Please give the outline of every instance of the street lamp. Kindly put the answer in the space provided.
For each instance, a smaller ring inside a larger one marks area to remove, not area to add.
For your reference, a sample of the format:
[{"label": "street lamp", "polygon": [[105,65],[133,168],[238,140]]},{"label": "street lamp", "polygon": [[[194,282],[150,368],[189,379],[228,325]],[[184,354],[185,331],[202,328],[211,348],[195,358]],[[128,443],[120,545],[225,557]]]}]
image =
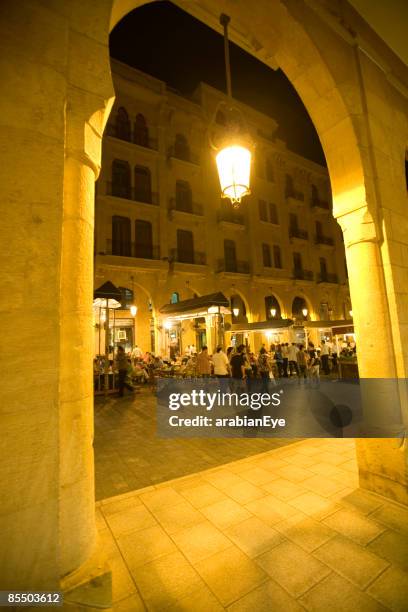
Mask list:
[{"label": "street lamp", "polygon": [[220,22],[224,30],[224,51],[227,92],[227,101],[222,101],[217,105],[212,123],[213,124],[222,106],[225,111],[227,127],[225,133],[218,146],[214,145],[210,135],[211,146],[216,150],[216,161],[221,189],[221,197],[230,199],[233,206],[238,207],[242,198],[250,193],[250,173],[253,144],[250,138],[243,113],[233,103],[231,81],[228,34],[229,15],[221,14]]},{"label": "street lamp", "polygon": [[270,313],[273,319],[274,318],[275,318],[277,312],[276,308],[272,308],[270,309]]},{"label": "street lamp", "polygon": [[307,317],[308,313],[308,309],[307,308],[303,308],[302,311],[303,316],[306,317]]},{"label": "street lamp", "polygon": [[239,308],[235,307],[236,308],[233,308],[232,312],[233,310],[233,313],[234,317],[238,317],[240,311]]}]

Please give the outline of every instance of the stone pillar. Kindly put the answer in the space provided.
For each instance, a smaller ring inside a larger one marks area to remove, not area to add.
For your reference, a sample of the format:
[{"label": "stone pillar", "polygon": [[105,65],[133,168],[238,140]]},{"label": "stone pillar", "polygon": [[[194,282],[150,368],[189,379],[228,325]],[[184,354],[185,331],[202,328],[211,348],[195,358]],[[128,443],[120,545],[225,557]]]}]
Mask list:
[{"label": "stone pillar", "polygon": [[[359,373],[361,379],[397,379],[389,310],[379,244],[375,225],[366,207],[338,218],[344,234],[358,356]],[[388,424],[384,421],[384,401],[400,408],[399,420],[400,426],[394,432],[395,438],[382,438],[360,439],[356,441],[360,483],[362,487],[391,498],[408,505],[408,450],[406,442],[403,438],[397,437],[407,425],[401,408],[406,399],[403,395],[407,390],[396,382],[385,389],[386,399],[374,392],[371,384],[361,384],[364,410],[368,412],[370,422],[374,430]]]}]

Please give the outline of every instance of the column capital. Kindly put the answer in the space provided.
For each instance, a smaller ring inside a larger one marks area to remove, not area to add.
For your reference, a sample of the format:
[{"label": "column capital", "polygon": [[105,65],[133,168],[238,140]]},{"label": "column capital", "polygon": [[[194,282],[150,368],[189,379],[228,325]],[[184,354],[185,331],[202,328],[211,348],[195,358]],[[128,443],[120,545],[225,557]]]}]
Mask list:
[{"label": "column capital", "polygon": [[366,205],[362,206],[362,207],[337,217],[337,220],[343,232],[344,242],[346,247],[350,247],[354,244],[362,242],[379,242],[379,237],[378,228],[371,213],[368,209]]}]

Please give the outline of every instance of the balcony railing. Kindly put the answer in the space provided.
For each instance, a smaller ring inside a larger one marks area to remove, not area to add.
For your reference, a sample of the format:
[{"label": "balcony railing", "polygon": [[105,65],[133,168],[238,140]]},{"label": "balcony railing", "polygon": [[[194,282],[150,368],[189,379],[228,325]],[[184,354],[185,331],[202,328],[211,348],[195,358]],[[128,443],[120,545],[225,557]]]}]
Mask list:
[{"label": "balcony railing", "polygon": [[294,268],[293,271],[293,277],[294,279],[303,280],[313,280],[314,276],[314,275],[313,271],[302,269]]},{"label": "balcony railing", "polygon": [[322,282],[327,283],[332,283],[337,284],[338,282],[338,275],[335,273],[331,273],[327,272],[325,273],[319,273],[317,277],[317,282],[322,283]]},{"label": "balcony railing", "polygon": [[222,210],[218,212],[218,222],[225,222],[237,224],[241,225],[245,225],[245,219],[244,215],[236,212],[232,210]]},{"label": "balcony railing", "polygon": [[98,254],[106,255],[110,255],[126,257],[138,258],[156,260],[160,260],[160,246],[145,245],[137,243],[107,240],[105,252],[101,252]]},{"label": "balcony railing", "polygon": [[124,185],[118,185],[111,182],[107,182],[107,187],[106,194],[109,195],[142,203],[154,205],[159,205],[159,194],[155,192],[146,193],[142,193],[138,190],[133,187]]},{"label": "balcony railing", "polygon": [[140,138],[132,131],[127,135],[120,132],[115,124],[108,124],[106,128],[106,135],[114,137],[127,142],[153,150],[158,151],[158,140],[149,136],[145,138]]},{"label": "balcony railing", "polygon": [[169,198],[169,210],[175,210],[181,212],[203,216],[203,205],[193,202],[188,203],[177,201],[177,198]]},{"label": "balcony railing", "polygon": [[320,235],[316,235],[315,238],[315,244],[319,244],[323,245],[334,246],[334,239],[331,237]]},{"label": "balcony railing", "polygon": [[321,200],[316,198],[312,199],[311,200],[311,207],[314,208],[318,208],[326,210],[330,210],[330,205],[328,201]]},{"label": "balcony railing", "polygon": [[304,200],[304,193],[302,192],[290,189],[285,190],[285,196],[287,199],[291,199],[303,202]]},{"label": "balcony railing", "polygon": [[175,249],[171,249],[169,253],[170,257],[172,261],[180,263],[184,263],[198,265],[206,265],[206,255],[204,252],[200,252],[185,250]]},{"label": "balcony railing", "polygon": [[300,229],[298,228],[290,227],[289,230],[289,234],[290,238],[296,238],[304,240],[308,240],[308,234],[307,230]]},{"label": "balcony railing", "polygon": [[235,260],[237,261],[227,261],[224,259],[219,259],[217,266],[217,272],[225,272],[243,274],[250,274],[250,263],[247,261]]},{"label": "balcony railing", "polygon": [[200,161],[199,156],[189,150],[183,151],[177,151],[173,145],[168,148],[168,156],[173,158],[197,165],[199,165]]}]

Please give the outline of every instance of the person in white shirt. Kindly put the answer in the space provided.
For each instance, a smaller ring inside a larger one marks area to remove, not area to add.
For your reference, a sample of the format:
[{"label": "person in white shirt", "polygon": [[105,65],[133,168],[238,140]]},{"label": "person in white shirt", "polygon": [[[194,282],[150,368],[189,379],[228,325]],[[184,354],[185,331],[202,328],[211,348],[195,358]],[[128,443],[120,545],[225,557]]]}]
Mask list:
[{"label": "person in white shirt", "polygon": [[214,370],[214,375],[219,378],[224,378],[230,376],[230,366],[229,361],[227,355],[223,352],[222,347],[218,347],[215,354],[213,354],[212,359]]},{"label": "person in white shirt", "polygon": [[298,348],[295,343],[293,343],[289,346],[288,351],[289,375],[292,376],[294,372],[297,376],[299,374],[297,360],[297,354],[299,349]]},{"label": "person in white shirt", "polygon": [[131,353],[133,359],[138,360],[142,358],[143,353],[139,346],[137,345],[136,344],[132,351],[132,355]]},{"label": "person in white shirt", "polygon": [[320,356],[323,371],[327,376],[330,372],[329,365],[329,348],[327,344],[322,339],[321,343]]}]

